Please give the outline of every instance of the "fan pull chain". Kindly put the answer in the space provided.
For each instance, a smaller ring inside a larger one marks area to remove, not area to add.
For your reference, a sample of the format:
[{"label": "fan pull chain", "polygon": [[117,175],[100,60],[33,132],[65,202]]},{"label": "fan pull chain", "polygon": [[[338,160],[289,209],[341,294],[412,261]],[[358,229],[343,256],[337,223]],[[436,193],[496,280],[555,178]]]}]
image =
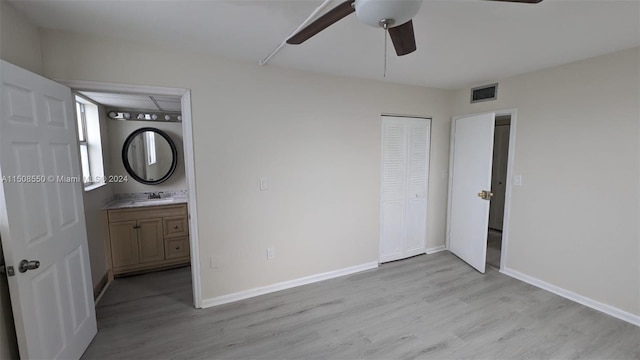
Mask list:
[{"label": "fan pull chain", "polygon": [[387,34],[388,30],[385,26],[383,33],[384,35],[384,63],[383,78],[386,78],[387,66],[387,44],[388,38]]}]

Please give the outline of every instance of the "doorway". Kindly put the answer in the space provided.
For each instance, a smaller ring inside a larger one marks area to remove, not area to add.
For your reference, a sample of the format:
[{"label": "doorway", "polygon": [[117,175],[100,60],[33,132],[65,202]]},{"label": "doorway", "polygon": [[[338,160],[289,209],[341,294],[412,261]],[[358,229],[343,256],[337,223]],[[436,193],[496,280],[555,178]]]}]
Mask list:
[{"label": "doorway", "polygon": [[[180,172],[183,179],[179,180],[172,175],[165,183],[149,187],[129,177],[129,181],[134,189],[130,192],[121,186],[117,188],[118,192],[133,196],[133,201],[144,201],[160,195],[161,207],[178,207],[178,204],[167,203],[163,197],[181,197],[180,202],[184,207],[184,213],[165,213],[158,224],[153,224],[153,219],[137,219],[136,225],[139,240],[148,238],[148,234],[159,233],[157,242],[143,240],[135,257],[146,258],[155,261],[155,265],[147,267],[144,265],[114,275],[112,264],[108,264],[110,245],[105,241],[104,245],[105,255],[103,259],[109,269],[106,284],[123,276],[135,275],[188,265],[188,275],[191,279],[192,303],[195,308],[202,308],[201,301],[197,224],[194,162],[190,91],[186,89],[103,83],[88,81],[60,81],[77,93],[89,98],[102,105],[103,115],[115,138],[107,140],[116,148],[111,150],[110,163],[117,165],[113,169],[122,175],[129,175],[123,164],[122,148],[126,137],[141,126],[159,129],[173,140],[176,146],[178,161],[176,172]],[[107,215],[99,223],[100,229],[111,228]],[[95,296],[100,297],[109,286],[93,288],[101,292]],[[128,270],[127,259],[120,263],[120,269]],[[123,200],[121,196],[114,193],[110,200]],[[160,264],[164,252],[167,267]],[[128,119],[135,118],[139,121],[126,121],[126,112],[130,115]],[[146,98],[149,107],[137,101]],[[140,233],[146,227],[152,231]],[[185,275],[185,269],[181,269],[181,273]],[[92,262],[101,260],[92,258]]]},{"label": "doorway", "polygon": [[490,202],[488,231],[487,238],[487,257],[486,264],[500,270],[500,262],[502,246],[502,237],[504,218],[508,158],[509,152],[509,136],[511,120],[511,115],[504,115],[495,117],[494,145],[493,150],[491,190],[493,195]]},{"label": "doorway", "polygon": [[516,109],[454,117],[452,121],[448,214],[447,221],[447,247],[453,253],[483,274],[487,266],[502,269],[506,261],[508,244],[508,233],[513,155],[515,148],[515,131]]}]

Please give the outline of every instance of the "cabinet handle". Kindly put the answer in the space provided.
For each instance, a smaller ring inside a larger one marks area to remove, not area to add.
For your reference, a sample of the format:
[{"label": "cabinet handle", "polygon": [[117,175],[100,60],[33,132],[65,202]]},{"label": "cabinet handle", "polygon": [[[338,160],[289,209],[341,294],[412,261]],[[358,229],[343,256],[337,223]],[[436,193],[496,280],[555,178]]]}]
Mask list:
[{"label": "cabinet handle", "polygon": [[133,226],[134,229],[138,229],[141,227],[138,225]]},{"label": "cabinet handle", "polygon": [[178,226],[177,225],[172,228],[177,229],[178,229]]},{"label": "cabinet handle", "polygon": [[179,250],[180,248],[178,245],[175,249],[175,250]]}]

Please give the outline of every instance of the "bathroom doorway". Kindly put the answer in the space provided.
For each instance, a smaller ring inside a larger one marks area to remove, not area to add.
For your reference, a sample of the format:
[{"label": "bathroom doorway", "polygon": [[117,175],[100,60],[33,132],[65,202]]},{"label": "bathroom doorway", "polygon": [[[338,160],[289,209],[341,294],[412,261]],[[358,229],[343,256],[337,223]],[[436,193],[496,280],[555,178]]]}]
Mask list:
[{"label": "bathroom doorway", "polygon": [[[97,304],[109,287],[120,279],[140,277],[139,281],[155,277],[149,273],[176,272],[183,281],[178,288],[187,293],[182,298],[197,308],[201,308],[195,185],[190,90],[182,89],[77,81],[60,81],[72,89],[78,97],[98,105],[103,145],[104,176],[115,180],[101,188],[84,192],[85,211],[95,298]],[[127,145],[145,150],[137,156],[126,152]],[[158,166],[163,167],[163,175],[169,166],[170,175],[161,181],[162,175],[153,168]],[[162,165],[165,157],[176,158],[172,165]],[[152,156],[151,148],[156,148],[160,156]],[[144,170],[136,176],[130,172]],[[177,282],[167,282],[163,285],[177,284]]]}]

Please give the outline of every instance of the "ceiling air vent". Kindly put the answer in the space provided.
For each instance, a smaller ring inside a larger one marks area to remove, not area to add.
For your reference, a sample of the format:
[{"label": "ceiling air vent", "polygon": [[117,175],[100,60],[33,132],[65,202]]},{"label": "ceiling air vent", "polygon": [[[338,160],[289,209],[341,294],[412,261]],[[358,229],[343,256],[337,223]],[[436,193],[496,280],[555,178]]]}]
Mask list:
[{"label": "ceiling air vent", "polygon": [[497,89],[498,85],[496,82],[495,84],[485,85],[486,86],[476,87],[471,89],[471,103],[486,101],[497,100]]}]

